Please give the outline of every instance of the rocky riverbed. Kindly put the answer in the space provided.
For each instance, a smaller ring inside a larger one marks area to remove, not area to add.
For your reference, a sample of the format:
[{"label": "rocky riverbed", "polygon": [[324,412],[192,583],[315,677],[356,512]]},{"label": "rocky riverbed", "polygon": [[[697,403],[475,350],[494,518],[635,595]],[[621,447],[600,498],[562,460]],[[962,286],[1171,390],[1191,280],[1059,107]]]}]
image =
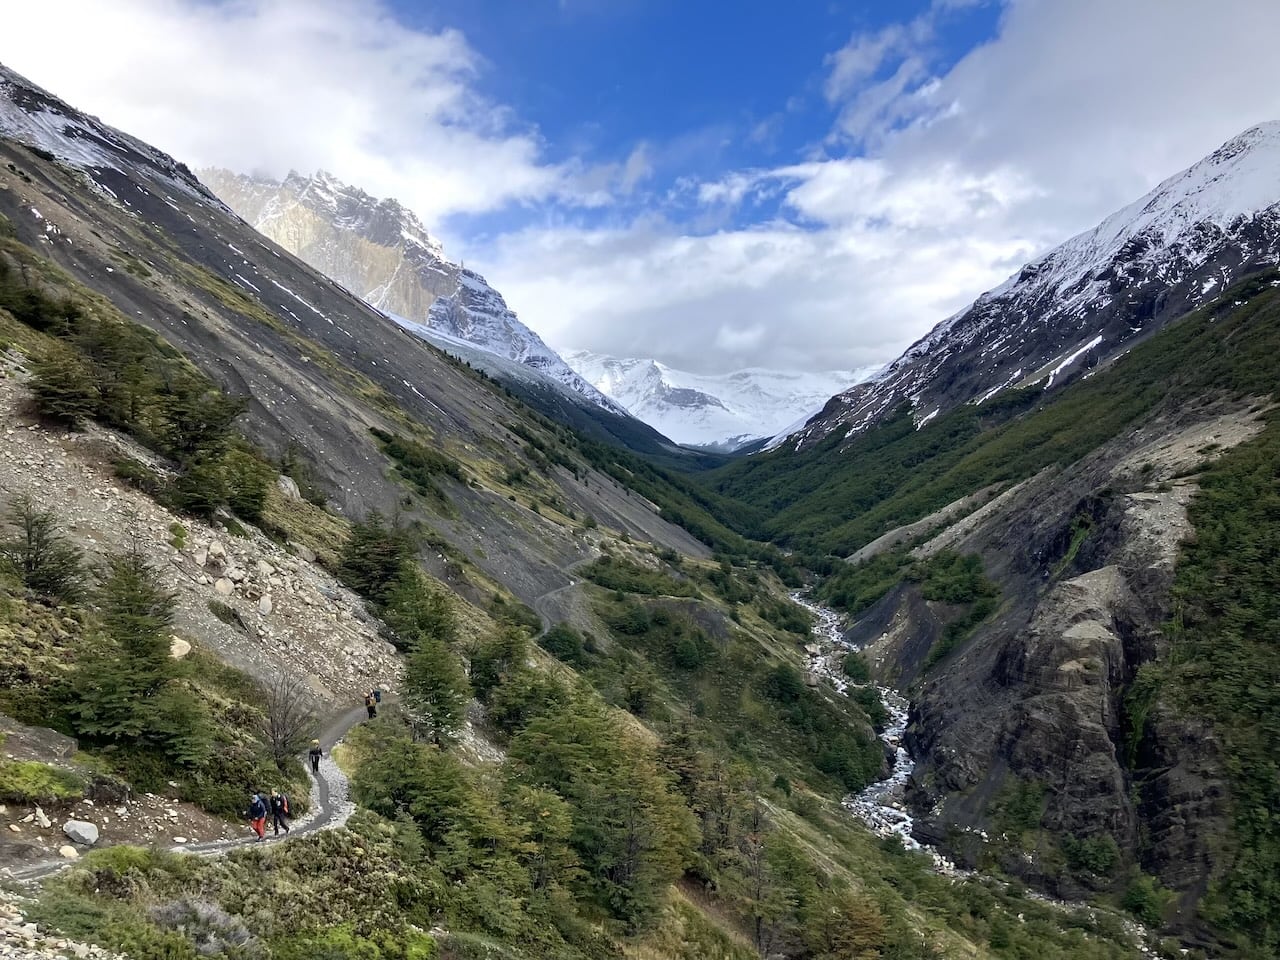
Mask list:
[{"label": "rocky riverbed", "polygon": [[[880,837],[898,836],[908,849],[920,850],[930,855],[937,870],[947,874],[958,873],[956,866],[935,849],[919,842],[913,835],[914,820],[906,807],[905,790],[915,765],[903,742],[908,720],[909,701],[894,689],[877,685],[876,689],[888,716],[888,721],[879,735],[888,752],[892,752],[893,763],[888,777],[844,798],[841,805]],[[845,693],[852,685],[844,673],[842,663],[844,655],[855,648],[844,639],[840,615],[799,593],[792,593],[791,598],[814,616],[814,642],[807,648],[810,672],[831,684],[839,693]]]}]

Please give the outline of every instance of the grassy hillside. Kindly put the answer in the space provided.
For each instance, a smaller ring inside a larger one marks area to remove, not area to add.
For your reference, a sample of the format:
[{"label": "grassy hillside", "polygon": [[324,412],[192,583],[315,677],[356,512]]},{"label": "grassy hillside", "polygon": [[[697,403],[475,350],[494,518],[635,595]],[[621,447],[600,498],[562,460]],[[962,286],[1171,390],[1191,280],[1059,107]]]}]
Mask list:
[{"label": "grassy hillside", "polygon": [[777,541],[809,554],[846,555],[891,529],[918,519],[990,484],[1019,481],[1048,466],[1073,462],[1159,407],[1173,409],[1189,400],[1216,393],[1229,397],[1268,396],[1276,389],[1275,357],[1280,346],[1280,305],[1273,285],[1280,275],[1270,270],[1241,282],[1215,301],[1123,356],[1112,365],[1046,402],[1038,388],[1003,392],[980,406],[961,406],[917,431],[906,408],[871,429],[847,439],[837,434],[799,454],[783,450],[739,461],[706,475],[716,493],[744,505],[745,511],[721,513],[722,518],[744,534]]}]

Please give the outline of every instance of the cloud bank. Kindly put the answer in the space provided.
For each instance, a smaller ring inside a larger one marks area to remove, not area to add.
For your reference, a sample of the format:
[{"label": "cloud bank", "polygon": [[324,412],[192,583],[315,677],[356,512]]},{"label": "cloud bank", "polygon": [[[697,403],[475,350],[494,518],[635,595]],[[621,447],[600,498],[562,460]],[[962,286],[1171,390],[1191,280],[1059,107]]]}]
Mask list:
[{"label": "cloud bank", "polygon": [[[749,365],[793,369],[853,368],[884,361],[1030,258],[1095,222],[1254,123],[1280,117],[1280,66],[1257,47],[1259,38],[1280,36],[1280,4],[1241,0],[1005,0],[996,35],[947,67],[940,66],[937,43],[960,0],[939,0],[923,16],[852,37],[813,69],[830,120],[828,135],[770,169],[729,169],[712,178],[663,177],[678,144],[623,143],[606,163],[550,163],[537,129],[477,92],[489,65],[458,31],[425,32],[406,28],[375,0],[46,0],[7,10],[0,59],[72,102],[196,165],[216,164],[247,172],[325,169],[376,194],[398,197],[450,242],[452,254],[483,270],[526,321],[556,347],[657,357],[679,368],[711,373]],[[497,215],[483,235],[465,232],[471,215]],[[775,134],[756,125],[737,132],[744,142]]]}]

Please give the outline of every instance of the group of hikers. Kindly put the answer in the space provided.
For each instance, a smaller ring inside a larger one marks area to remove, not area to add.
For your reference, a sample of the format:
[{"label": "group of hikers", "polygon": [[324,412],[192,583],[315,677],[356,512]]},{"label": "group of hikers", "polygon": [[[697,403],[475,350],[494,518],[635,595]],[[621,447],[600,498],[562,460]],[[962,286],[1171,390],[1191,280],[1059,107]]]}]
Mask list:
[{"label": "group of hikers", "polygon": [[[285,834],[289,834],[291,813],[287,796],[278,790],[273,790],[268,797],[259,791],[252,794],[246,815],[259,843],[266,840],[267,817],[271,817],[274,836],[278,836],[282,829]],[[364,698],[369,720],[377,717],[377,706],[381,703],[382,691],[380,686],[375,686],[368,691]],[[311,770],[314,775],[319,775],[320,762],[324,754],[319,739],[312,739],[308,754]]]},{"label": "group of hikers", "polygon": [[276,788],[267,798],[260,791],[251,795],[247,815],[258,842],[264,842],[266,838],[266,823],[268,815],[272,817],[273,835],[278,836],[282,829],[286,835],[290,832],[289,820],[291,813],[288,797]]}]

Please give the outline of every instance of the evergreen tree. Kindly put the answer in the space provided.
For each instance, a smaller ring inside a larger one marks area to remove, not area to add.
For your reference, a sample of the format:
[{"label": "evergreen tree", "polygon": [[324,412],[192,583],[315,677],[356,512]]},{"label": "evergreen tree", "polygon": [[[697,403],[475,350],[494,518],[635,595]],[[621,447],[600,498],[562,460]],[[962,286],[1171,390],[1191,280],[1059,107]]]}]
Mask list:
[{"label": "evergreen tree", "polygon": [[465,676],[455,655],[441,640],[424,636],[406,661],[405,697],[415,724],[415,733],[419,727],[434,744],[443,746],[451,742],[465,719],[466,704],[471,695]]},{"label": "evergreen tree", "polygon": [[446,593],[431,586],[412,563],[403,563],[395,581],[388,591],[382,613],[383,619],[392,633],[394,641],[403,649],[410,649],[430,639],[450,643],[456,638],[457,622],[452,603]]},{"label": "evergreen tree", "polygon": [[184,371],[173,376],[160,403],[160,439],[175,457],[185,460],[200,454],[221,454],[230,435],[232,424],[247,408],[246,400],[229,396],[203,378]]},{"label": "evergreen tree", "polygon": [[11,537],[0,543],[0,559],[12,568],[28,589],[44,599],[68,602],[76,601],[82,592],[85,578],[82,552],[60,533],[56,516],[51,510],[38,510],[30,497],[24,494],[13,500],[6,521]]},{"label": "evergreen tree", "polygon": [[339,573],[346,585],[379,606],[385,604],[391,592],[400,581],[404,565],[411,559],[413,550],[411,540],[406,532],[388,524],[382,515],[375,510],[370,513],[365,521],[353,524],[351,533],[343,548]]},{"label": "evergreen tree", "polygon": [[33,362],[30,385],[37,408],[42,414],[74,428],[95,415],[97,396],[90,368],[75,351],[59,343],[52,346]]},{"label": "evergreen tree", "polygon": [[619,727],[598,704],[575,699],[558,712],[537,717],[512,742],[509,755],[529,782],[558,792],[574,810],[574,828],[570,840],[584,867],[583,893],[635,928],[645,923],[658,908],[664,888],[678,878],[691,858],[697,832],[692,817],[648,747]]},{"label": "evergreen tree", "polygon": [[486,703],[490,694],[504,679],[518,671],[524,664],[527,658],[527,638],[521,629],[512,625],[502,626],[497,635],[480,643],[472,650],[470,658],[470,680],[477,697]]},{"label": "evergreen tree", "polygon": [[[71,708],[78,733],[108,740],[139,740],[163,747],[194,730],[187,706],[174,699],[181,694],[164,690],[174,671],[169,655],[168,628],[172,620],[175,597],[161,585],[137,542],[109,559],[107,574],[97,592],[104,636],[98,654],[82,664],[75,679],[76,699]],[[181,752],[192,754],[189,743]]]}]

